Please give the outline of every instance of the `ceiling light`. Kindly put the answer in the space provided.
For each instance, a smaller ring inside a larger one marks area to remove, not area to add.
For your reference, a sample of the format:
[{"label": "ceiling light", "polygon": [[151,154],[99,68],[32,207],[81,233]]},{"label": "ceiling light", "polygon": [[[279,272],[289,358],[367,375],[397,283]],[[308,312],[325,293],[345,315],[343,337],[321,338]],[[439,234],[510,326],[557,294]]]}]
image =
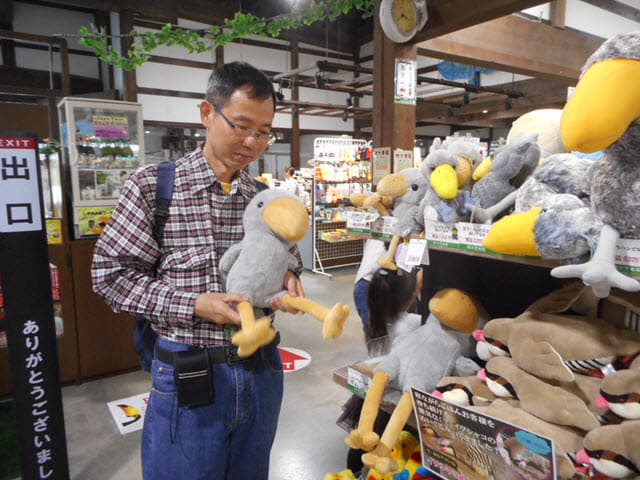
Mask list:
[{"label": "ceiling light", "polygon": [[148,130],[144,130],[146,131],[143,133],[147,134],[152,133]]},{"label": "ceiling light", "polygon": [[483,114],[487,114],[488,112],[488,110],[487,109],[483,109],[482,112]]},{"label": "ceiling light", "polygon": [[195,133],[194,135],[195,137],[199,137],[200,135],[200,133]]}]

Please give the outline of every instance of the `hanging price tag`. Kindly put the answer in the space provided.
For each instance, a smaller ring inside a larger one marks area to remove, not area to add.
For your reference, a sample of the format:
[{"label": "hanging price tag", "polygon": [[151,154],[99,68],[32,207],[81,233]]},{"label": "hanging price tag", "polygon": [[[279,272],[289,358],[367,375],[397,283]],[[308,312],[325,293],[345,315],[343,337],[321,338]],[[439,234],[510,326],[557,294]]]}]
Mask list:
[{"label": "hanging price tag", "polygon": [[424,239],[411,239],[409,242],[406,255],[403,263],[407,265],[410,269],[418,265],[429,265],[429,254],[427,240],[423,238]]}]

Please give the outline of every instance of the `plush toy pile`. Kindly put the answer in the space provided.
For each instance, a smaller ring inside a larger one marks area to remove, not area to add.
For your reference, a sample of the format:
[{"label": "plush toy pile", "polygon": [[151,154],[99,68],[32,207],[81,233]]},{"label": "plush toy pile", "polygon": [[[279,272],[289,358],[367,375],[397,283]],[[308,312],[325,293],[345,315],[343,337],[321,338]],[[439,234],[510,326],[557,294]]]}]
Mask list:
[{"label": "plush toy pile", "polygon": [[442,379],[435,393],[448,401],[472,408],[554,439],[556,446],[556,462],[560,479],[570,479],[579,471],[595,471],[614,479],[636,479],[640,472],[640,345],[640,333],[624,328],[624,321],[640,311],[640,296],[613,292],[608,299],[598,302],[591,289],[577,283],[542,298],[517,317],[492,319],[473,336],[478,340],[477,353],[487,364],[477,375],[486,385],[466,377]]}]

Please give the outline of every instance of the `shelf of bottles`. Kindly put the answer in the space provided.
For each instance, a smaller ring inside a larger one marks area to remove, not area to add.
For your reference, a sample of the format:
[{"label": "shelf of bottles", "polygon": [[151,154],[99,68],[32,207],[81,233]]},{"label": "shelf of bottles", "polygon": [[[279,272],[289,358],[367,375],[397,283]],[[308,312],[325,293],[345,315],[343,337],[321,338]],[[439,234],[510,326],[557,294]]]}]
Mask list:
[{"label": "shelf of bottles", "polygon": [[137,103],[75,98],[65,98],[58,105],[60,119],[63,157],[66,174],[69,178],[72,190],[72,201],[74,237],[78,238],[99,234],[108,220],[119,197],[125,182],[131,173],[140,166],[144,165],[144,141],[141,105]]},{"label": "shelf of bottles", "polygon": [[317,138],[314,142],[314,161],[313,196],[312,200],[314,216],[314,246],[318,255],[314,255],[314,267],[321,269],[325,267],[346,265],[359,262],[362,254],[363,241],[347,234],[345,229],[346,213],[350,207],[350,197],[354,194],[371,193],[371,143],[364,140],[345,138]]}]

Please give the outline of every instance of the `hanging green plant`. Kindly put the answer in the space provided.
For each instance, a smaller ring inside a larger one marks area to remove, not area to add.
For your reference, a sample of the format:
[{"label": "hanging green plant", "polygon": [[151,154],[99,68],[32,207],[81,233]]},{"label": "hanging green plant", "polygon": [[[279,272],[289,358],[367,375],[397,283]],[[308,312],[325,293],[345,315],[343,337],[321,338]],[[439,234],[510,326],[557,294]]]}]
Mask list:
[{"label": "hanging green plant", "polygon": [[132,70],[146,62],[151,52],[160,46],[181,46],[191,53],[202,53],[227,44],[236,39],[251,35],[278,37],[284,30],[294,30],[303,25],[309,25],[327,18],[332,21],[354,9],[362,12],[362,18],[372,17],[375,6],[375,0],[313,0],[309,8],[303,11],[295,6],[291,13],[268,19],[247,13],[237,12],[232,19],[225,19],[223,26],[213,26],[208,30],[198,31],[181,29],[170,24],[164,25],[160,31],[140,32],[133,30],[128,34],[133,40],[133,45],[124,56],[108,45],[107,35],[103,27],[99,29],[94,25],[80,28],[80,38],[79,43],[89,48],[101,59],[114,66],[128,70]]}]

